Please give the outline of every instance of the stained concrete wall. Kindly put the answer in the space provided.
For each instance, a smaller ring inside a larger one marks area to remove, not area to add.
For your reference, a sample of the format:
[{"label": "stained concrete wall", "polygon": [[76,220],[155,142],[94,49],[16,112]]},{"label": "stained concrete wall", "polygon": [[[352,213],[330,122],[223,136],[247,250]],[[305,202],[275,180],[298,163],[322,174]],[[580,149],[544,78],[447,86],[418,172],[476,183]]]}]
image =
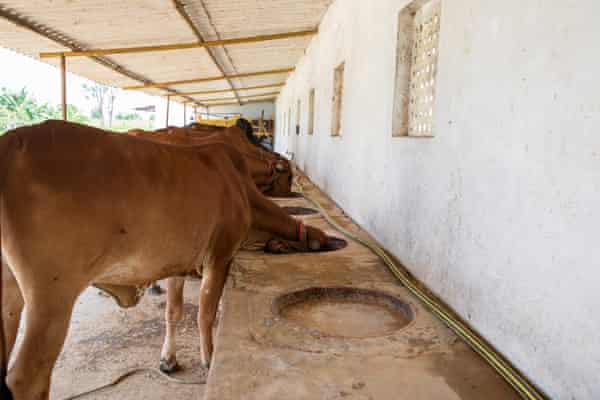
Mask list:
[{"label": "stained concrete wall", "polygon": [[[600,55],[598,51],[600,3],[594,0],[537,1],[443,0],[434,139],[391,137],[398,12],[408,1],[388,0],[336,0],[327,13],[314,40],[277,100],[276,150],[294,152],[299,165],[353,217],[402,260],[404,264],[555,399],[600,399],[600,317],[600,246],[598,242],[600,222]],[[331,138],[333,70],[341,61],[346,61],[341,137]],[[309,89],[316,89],[315,135],[306,135]],[[301,100],[301,135],[294,134],[297,100]],[[282,122],[291,109],[290,129]]]}]

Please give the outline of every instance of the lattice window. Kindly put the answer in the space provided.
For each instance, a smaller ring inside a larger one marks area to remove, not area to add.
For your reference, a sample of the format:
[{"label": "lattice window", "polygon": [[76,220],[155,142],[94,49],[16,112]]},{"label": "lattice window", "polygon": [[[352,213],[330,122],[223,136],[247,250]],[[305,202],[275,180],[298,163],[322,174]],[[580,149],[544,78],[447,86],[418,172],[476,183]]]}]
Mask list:
[{"label": "lattice window", "polygon": [[417,136],[424,137],[433,136],[433,123],[438,54],[439,50],[440,15],[441,5],[438,0],[427,1],[421,0],[416,0],[401,11],[399,20],[398,46],[393,128],[393,136]]}]

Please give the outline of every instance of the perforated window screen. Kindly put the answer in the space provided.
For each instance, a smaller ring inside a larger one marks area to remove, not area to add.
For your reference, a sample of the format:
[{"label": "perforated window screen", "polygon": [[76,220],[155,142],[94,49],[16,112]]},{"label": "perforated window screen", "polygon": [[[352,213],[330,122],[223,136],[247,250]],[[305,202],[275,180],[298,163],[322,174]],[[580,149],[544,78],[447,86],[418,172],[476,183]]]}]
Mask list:
[{"label": "perforated window screen", "polygon": [[439,48],[440,17],[441,3],[437,0],[426,1],[422,0],[416,0],[401,11],[399,18],[397,60],[396,81],[393,124],[393,136],[417,136],[426,137],[435,135],[433,129],[436,80]]},{"label": "perforated window screen", "polygon": [[440,22],[440,3],[434,4],[426,4],[415,14],[415,27],[412,63],[410,82],[409,129],[409,136],[433,136],[433,109],[435,97],[435,87],[438,53]]}]

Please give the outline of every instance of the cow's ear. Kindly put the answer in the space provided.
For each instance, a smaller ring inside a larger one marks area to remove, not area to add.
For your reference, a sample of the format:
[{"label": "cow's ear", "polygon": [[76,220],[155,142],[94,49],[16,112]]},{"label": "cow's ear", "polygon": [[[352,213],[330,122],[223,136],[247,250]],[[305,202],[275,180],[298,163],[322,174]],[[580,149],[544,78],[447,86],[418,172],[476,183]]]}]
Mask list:
[{"label": "cow's ear", "polygon": [[248,135],[253,135],[253,129],[251,123],[247,120],[243,118],[241,118],[236,121],[236,126],[242,130]]}]

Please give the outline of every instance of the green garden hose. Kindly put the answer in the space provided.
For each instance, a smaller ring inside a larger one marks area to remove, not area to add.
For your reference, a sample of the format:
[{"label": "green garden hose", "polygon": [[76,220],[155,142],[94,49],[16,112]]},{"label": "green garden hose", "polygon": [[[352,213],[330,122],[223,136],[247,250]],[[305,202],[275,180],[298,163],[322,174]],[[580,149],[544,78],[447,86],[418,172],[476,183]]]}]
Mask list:
[{"label": "green garden hose", "polygon": [[350,239],[366,247],[381,259],[397,279],[435,315],[460,337],[491,366],[518,392],[523,399],[530,400],[545,400],[549,399],[533,385],[484,339],[463,322],[456,318],[451,311],[436,298],[420,288],[420,283],[404,269],[396,264],[381,247],[376,244],[360,238],[339,225],[325,210],[320,203],[309,196],[304,191],[301,184],[297,182],[299,191],[305,199],[317,208],[330,226]]}]

